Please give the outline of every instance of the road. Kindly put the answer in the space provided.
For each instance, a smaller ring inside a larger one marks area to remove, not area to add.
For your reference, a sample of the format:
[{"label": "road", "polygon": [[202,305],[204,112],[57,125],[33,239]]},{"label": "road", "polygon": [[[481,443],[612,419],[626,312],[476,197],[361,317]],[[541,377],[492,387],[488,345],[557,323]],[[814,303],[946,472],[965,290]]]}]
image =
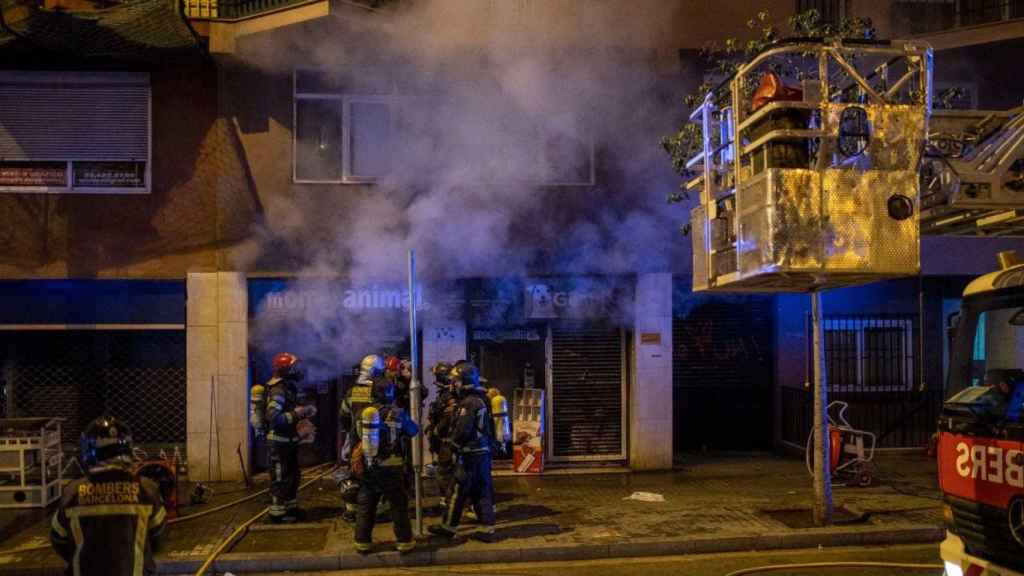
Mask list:
[{"label": "road", "polygon": [[[413,576],[538,576],[557,572],[558,576],[606,576],[628,574],[647,576],[723,576],[738,569],[769,565],[816,562],[857,561],[939,564],[938,545],[926,545],[850,548],[806,549],[785,551],[753,552],[570,562],[521,563],[474,566],[459,566],[374,570],[364,570],[324,573],[317,573],[317,576],[380,576],[398,574]],[[942,576],[943,569],[928,570],[912,570],[892,568],[853,568],[831,569],[814,568],[810,569],[761,572],[769,575],[818,576],[886,576],[912,574],[931,576]]]}]

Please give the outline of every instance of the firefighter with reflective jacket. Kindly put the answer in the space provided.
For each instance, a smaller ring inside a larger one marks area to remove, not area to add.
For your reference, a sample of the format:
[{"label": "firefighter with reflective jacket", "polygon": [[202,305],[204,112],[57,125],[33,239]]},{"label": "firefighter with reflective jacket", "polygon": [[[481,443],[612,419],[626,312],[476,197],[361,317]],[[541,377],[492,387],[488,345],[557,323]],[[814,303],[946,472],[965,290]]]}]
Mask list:
[{"label": "firefighter with reflective jacket", "polygon": [[455,421],[447,441],[456,459],[455,474],[455,483],[450,493],[448,505],[441,524],[428,527],[431,533],[449,538],[454,537],[466,504],[473,504],[482,527],[470,537],[485,542],[495,542],[495,521],[491,467],[491,453],[494,435],[494,425],[484,390],[481,386],[479,372],[473,364],[465,362],[456,365],[451,374],[451,378],[458,391],[459,403]]},{"label": "firefighter with reflective jacket", "polygon": [[344,518],[350,522],[355,520],[359,487],[359,480],[352,473],[352,453],[360,439],[356,431],[357,421],[363,410],[372,405],[373,387],[385,376],[385,361],[380,355],[370,354],[361,359],[357,380],[346,392],[339,409],[339,417],[340,429],[345,431],[346,435],[341,454],[342,468],[339,485],[345,507]]},{"label": "firefighter with reflective jacket", "polygon": [[82,575],[139,576],[155,573],[153,550],[165,527],[165,512],[157,485],[147,478],[136,478],[130,471],[132,460],[132,441],[130,429],[126,424],[113,417],[101,417],[91,422],[82,434],[80,444],[80,461],[86,477],[70,484],[65,490],[58,509],[52,520],[50,538],[54,549],[68,564],[66,573],[76,576]]},{"label": "firefighter with reflective jacket", "polygon": [[419,433],[419,429],[406,412],[395,404],[396,385],[389,379],[383,379],[375,384],[373,391],[373,403],[362,410],[356,422],[356,432],[360,439],[359,448],[353,451],[352,470],[361,477],[357,499],[358,503],[354,547],[361,554],[369,553],[372,548],[372,535],[377,513],[377,508],[383,497],[389,502],[398,552],[405,553],[411,551],[415,545],[408,510],[408,495],[405,478],[406,460],[409,440]]},{"label": "firefighter with reflective jacket", "polygon": [[450,432],[458,402],[453,389],[449,376],[453,366],[445,362],[439,362],[432,369],[437,389],[435,399],[431,402],[428,412],[428,424],[426,432],[429,448],[434,460],[435,477],[440,495],[442,509],[447,506],[447,497],[452,483],[454,467],[454,460],[452,456],[451,448],[446,441]]},{"label": "firefighter with reflective jacket", "polygon": [[267,384],[267,397],[266,420],[271,480],[270,490],[272,498],[268,519],[273,523],[285,523],[297,521],[302,516],[296,501],[300,477],[298,456],[299,442],[312,431],[308,419],[316,415],[316,407],[299,405],[298,400],[299,393],[297,383],[303,376],[297,367],[298,359],[294,354],[282,353],[275,356],[272,361],[273,377]]}]

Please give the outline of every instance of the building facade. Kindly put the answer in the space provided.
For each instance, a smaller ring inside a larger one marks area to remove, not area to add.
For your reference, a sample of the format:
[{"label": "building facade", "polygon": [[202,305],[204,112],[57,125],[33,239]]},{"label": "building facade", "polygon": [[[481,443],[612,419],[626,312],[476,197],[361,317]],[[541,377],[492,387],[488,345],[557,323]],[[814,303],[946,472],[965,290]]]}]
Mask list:
[{"label": "building facade", "polygon": [[[246,420],[248,385],[268,377],[267,358],[283,348],[303,356],[316,402],[330,408],[355,362],[367,352],[408,353],[406,254],[416,251],[421,366],[470,357],[503,393],[529,384],[547,390],[546,455],[550,463],[671,468],[674,453],[689,450],[761,450],[799,443],[807,428],[807,296],[701,295],[690,291],[690,241],[677,233],[687,209],[663,202],[679,183],[658,143],[684,116],[680,98],[706,76],[698,49],[729,36],[745,36],[750,15],[764,9],[779,23],[799,9],[814,8],[829,17],[870,16],[883,36],[921,35],[936,42],[936,84],[964,87],[970,105],[1004,107],[1020,101],[1024,88],[1008,82],[1020,24],[1014,3],[996,15],[977,16],[968,2],[722,2],[713,14],[690,2],[663,3],[654,10],[614,2],[599,10],[535,1],[426,4],[331,2],[226,5],[190,0],[177,13],[162,3],[136,1],[85,13],[82,6],[5,7],[0,82],[0,200],[8,249],[0,264],[8,305],[0,308],[7,344],[3,367],[6,415],[67,415],[69,435],[100,411],[125,411],[140,423],[146,443],[184,446],[193,478],[231,479],[259,448],[251,446]],[[1016,245],[1012,240],[925,239],[923,278],[836,291],[824,299],[833,379],[892,447],[916,444],[941,393],[945,317],[955,306],[964,277],[990,270],[996,251]],[[320,457],[332,456],[335,424],[322,408]],[[972,66],[998,36],[999,58],[986,58],[986,75]],[[928,11],[932,28],[918,29],[917,11]],[[144,398],[149,412],[125,405],[125,398]],[[63,359],[39,349],[79,350]],[[49,33],[59,24],[83,39]]]}]

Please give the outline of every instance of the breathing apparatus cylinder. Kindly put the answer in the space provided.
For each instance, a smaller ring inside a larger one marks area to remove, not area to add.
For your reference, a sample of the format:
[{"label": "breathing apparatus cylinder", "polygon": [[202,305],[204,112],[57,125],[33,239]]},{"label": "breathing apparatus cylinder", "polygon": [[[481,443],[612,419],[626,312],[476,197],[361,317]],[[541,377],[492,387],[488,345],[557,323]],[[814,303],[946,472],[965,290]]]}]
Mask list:
[{"label": "breathing apparatus cylinder", "polygon": [[381,420],[379,411],[376,407],[370,406],[363,410],[361,416],[361,431],[362,449],[368,466],[372,466],[380,448],[380,434]]},{"label": "breathing apparatus cylinder", "polygon": [[510,421],[508,413],[508,406],[507,399],[499,393],[491,398],[491,409],[493,418],[496,442],[503,445],[511,439]]},{"label": "breathing apparatus cylinder", "polygon": [[266,388],[261,384],[255,384],[251,387],[250,394],[250,410],[249,421],[257,436],[261,436],[266,433],[266,427],[265,418],[267,405],[266,396]]}]

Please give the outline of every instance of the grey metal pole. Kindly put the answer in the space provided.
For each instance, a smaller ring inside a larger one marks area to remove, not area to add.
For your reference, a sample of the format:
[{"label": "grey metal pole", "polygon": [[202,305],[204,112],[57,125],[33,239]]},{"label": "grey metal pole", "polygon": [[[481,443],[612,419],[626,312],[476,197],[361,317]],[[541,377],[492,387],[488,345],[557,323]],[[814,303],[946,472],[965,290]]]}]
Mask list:
[{"label": "grey metal pole", "polygon": [[[410,358],[412,369],[410,388],[410,407],[412,420],[422,429],[420,409],[421,390],[418,376],[419,370],[418,337],[417,330],[416,305],[415,256],[414,250],[410,250],[408,258],[409,308],[410,336]],[[422,435],[418,434],[412,441],[412,452],[414,475],[415,510],[416,516],[416,535],[423,535],[422,492]]]},{"label": "grey metal pole", "polygon": [[823,321],[821,311],[821,293],[816,290],[811,293],[813,344],[814,413],[814,520],[818,526],[830,525],[833,513],[830,470],[830,462],[827,409],[828,403],[827,376],[824,363],[823,344]]}]

